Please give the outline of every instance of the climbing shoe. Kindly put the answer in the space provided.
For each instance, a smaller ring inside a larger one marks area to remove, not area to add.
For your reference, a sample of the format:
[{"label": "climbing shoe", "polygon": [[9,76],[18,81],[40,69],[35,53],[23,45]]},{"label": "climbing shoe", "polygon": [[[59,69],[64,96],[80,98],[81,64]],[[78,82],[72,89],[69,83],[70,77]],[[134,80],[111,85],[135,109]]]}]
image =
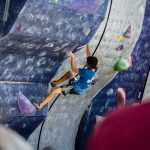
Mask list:
[{"label": "climbing shoe", "polygon": [[56,81],[53,81],[50,83],[53,88],[57,86],[56,85],[54,82]]},{"label": "climbing shoe", "polygon": [[40,110],[41,109],[39,105],[35,103],[33,103],[34,107],[38,110]]}]

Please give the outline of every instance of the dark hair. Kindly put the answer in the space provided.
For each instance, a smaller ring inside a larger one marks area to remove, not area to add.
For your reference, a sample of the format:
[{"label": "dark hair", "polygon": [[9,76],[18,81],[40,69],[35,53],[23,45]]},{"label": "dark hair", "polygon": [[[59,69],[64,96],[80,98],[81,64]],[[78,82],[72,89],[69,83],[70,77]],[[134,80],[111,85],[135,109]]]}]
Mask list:
[{"label": "dark hair", "polygon": [[88,56],[87,59],[87,63],[91,69],[96,69],[97,70],[98,65],[98,61],[97,57],[93,56]]}]

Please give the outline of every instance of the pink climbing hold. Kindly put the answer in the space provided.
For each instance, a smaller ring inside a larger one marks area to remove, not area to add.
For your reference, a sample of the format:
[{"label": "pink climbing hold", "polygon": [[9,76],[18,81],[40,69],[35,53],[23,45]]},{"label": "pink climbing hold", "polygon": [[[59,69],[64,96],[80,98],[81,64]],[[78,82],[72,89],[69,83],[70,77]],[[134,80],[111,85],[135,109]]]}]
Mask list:
[{"label": "pink climbing hold", "polygon": [[96,115],[96,122],[94,130],[94,132],[98,132],[97,131],[98,128],[105,119],[105,117],[103,116]]},{"label": "pink climbing hold", "polygon": [[24,26],[21,24],[19,24],[17,28],[19,32],[22,32],[24,30]]},{"label": "pink climbing hold", "polygon": [[36,111],[35,107],[34,107],[30,101],[20,92],[19,91],[18,101],[18,105],[20,112],[24,115],[33,115]]},{"label": "pink climbing hold", "polygon": [[123,37],[129,39],[131,38],[131,26],[129,26],[125,32],[124,31]]},{"label": "pink climbing hold", "polygon": [[129,67],[132,67],[132,56],[129,56],[128,60],[129,62]]},{"label": "pink climbing hold", "polygon": [[120,108],[118,109],[123,108],[125,107],[126,99],[126,94],[124,89],[122,88],[118,88],[117,91],[117,109]]}]

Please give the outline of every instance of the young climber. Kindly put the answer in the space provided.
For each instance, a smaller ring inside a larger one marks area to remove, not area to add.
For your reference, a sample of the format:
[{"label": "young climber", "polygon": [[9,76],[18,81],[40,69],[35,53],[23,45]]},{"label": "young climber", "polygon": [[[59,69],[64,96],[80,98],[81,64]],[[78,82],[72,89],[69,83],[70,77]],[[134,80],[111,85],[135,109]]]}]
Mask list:
[{"label": "young climber", "polygon": [[[71,64],[71,68],[74,73],[79,74],[80,77],[77,81],[77,79],[73,77],[73,75],[71,71],[69,71],[59,79],[55,81],[51,82],[51,84],[53,88],[51,92],[49,94],[39,105],[35,103],[34,104],[35,108],[39,110],[43,108],[49,101],[51,101],[54,96],[61,93],[64,95],[71,94],[82,94],[85,90],[89,88],[96,74],[98,65],[98,60],[95,56],[91,56],[91,51],[89,45],[86,45],[86,51],[87,57],[86,68],[82,69],[81,68],[77,68],[75,64],[75,59],[74,54],[70,51],[68,51],[68,56],[69,56],[71,60],[70,59]],[[69,80],[69,82],[67,85],[57,86],[67,80]]]}]

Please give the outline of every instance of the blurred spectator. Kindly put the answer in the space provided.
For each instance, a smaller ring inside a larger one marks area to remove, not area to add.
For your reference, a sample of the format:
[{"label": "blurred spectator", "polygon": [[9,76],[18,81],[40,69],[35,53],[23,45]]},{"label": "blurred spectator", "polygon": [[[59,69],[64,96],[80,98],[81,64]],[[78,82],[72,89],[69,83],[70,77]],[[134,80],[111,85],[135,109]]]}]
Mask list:
[{"label": "blurred spectator", "polygon": [[102,122],[97,129],[93,134],[90,139],[88,146],[88,150],[150,150],[150,129],[149,131],[150,125],[150,101],[149,103],[145,103],[140,105],[131,106],[119,111],[114,112],[107,116],[103,122],[102,120]]},{"label": "blurred spectator", "polygon": [[[117,104],[113,111],[116,111],[117,109],[117,111],[121,109],[125,108],[126,102],[126,94],[124,89],[122,88],[118,88],[117,91],[117,97],[116,101],[117,99]],[[96,131],[99,125],[104,121],[106,117],[104,116],[102,116],[96,115],[96,123],[94,129]]]},{"label": "blurred spectator", "polygon": [[3,126],[0,126],[0,150],[33,150],[33,148],[19,135],[15,132],[10,129],[7,128]]}]

